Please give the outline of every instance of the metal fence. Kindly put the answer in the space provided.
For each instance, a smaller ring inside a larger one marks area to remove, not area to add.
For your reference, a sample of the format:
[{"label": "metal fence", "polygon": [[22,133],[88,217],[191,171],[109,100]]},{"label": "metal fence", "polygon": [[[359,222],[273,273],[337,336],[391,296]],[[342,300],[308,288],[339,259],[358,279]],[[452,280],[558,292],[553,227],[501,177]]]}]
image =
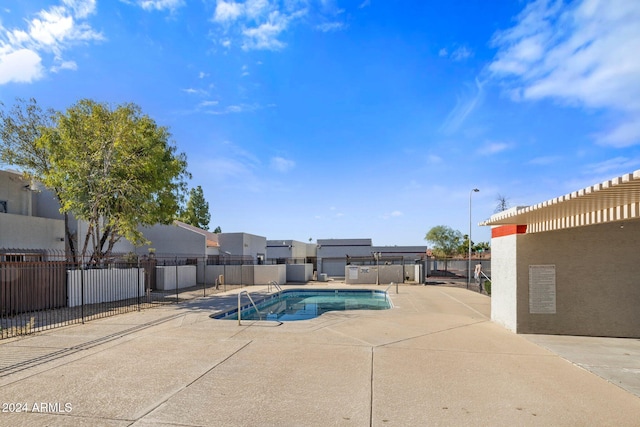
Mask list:
[{"label": "metal fence", "polygon": [[[438,259],[431,257],[427,260],[427,275],[432,277],[468,278],[469,263],[469,259]],[[475,265],[479,263],[482,264],[482,270],[487,276],[491,277],[491,260],[479,258],[478,259],[472,258],[471,261],[471,269],[470,273],[473,278]]]},{"label": "metal fence", "polygon": [[393,265],[414,264],[416,261],[406,259],[402,256],[384,255],[380,255],[379,257],[371,256],[346,256],[346,261],[347,265],[372,265]]},{"label": "metal fence", "polygon": [[252,265],[256,264],[257,260],[253,257],[249,255],[209,255],[207,258],[207,265]]},{"label": "metal fence", "polygon": [[[182,297],[189,290],[179,289],[177,280],[174,290],[158,290],[156,286],[156,267],[175,267],[177,279],[179,266],[192,265],[205,262],[205,258],[166,256],[137,256],[133,254],[117,254],[98,262],[67,262],[64,252],[9,249],[0,249],[0,339],[23,335],[127,312],[136,311],[162,304],[179,302],[183,299],[195,297],[196,290],[190,289],[194,295]],[[212,278],[196,288],[199,296],[219,289]],[[233,287],[225,285],[225,289]]]}]

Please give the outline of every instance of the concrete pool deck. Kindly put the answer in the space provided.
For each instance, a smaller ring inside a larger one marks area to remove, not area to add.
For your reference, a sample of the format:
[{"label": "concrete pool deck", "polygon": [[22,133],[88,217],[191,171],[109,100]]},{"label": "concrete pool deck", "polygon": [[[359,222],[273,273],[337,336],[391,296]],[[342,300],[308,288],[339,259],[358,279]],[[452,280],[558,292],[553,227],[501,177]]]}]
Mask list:
[{"label": "concrete pool deck", "polygon": [[[232,306],[238,291],[102,319],[0,343],[0,411],[0,425],[113,426],[313,426],[340,425],[371,426],[444,425],[612,425],[637,425],[640,418],[640,360],[640,340],[596,338],[516,335],[489,321],[490,298],[462,288],[435,286],[401,286],[399,295],[389,289],[395,308],[383,311],[332,312],[311,320],[278,325],[270,322],[215,320],[208,318],[217,308]],[[339,287],[344,285],[329,283],[317,287]],[[244,290],[259,291],[265,288],[253,287]],[[25,412],[15,413],[19,405]]]}]

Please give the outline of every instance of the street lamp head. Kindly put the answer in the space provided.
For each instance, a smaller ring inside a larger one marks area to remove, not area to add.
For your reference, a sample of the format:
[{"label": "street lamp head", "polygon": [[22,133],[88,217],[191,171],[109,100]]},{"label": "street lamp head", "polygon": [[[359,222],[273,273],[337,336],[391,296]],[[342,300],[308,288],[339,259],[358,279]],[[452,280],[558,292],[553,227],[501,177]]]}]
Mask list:
[{"label": "street lamp head", "polygon": [[474,192],[478,192],[481,191],[477,188],[474,188],[473,191]]}]

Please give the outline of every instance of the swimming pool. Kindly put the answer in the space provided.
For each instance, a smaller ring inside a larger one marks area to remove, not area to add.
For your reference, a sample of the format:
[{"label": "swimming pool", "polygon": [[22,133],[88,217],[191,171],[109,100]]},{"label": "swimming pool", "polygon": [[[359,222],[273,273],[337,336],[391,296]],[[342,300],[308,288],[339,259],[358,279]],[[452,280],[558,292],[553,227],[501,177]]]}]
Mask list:
[{"label": "swimming pool", "polygon": [[[241,320],[257,320],[292,321],[312,319],[328,311],[363,310],[384,310],[392,307],[390,299],[385,291],[371,290],[303,289],[305,290],[295,289],[282,291],[264,299],[256,302],[257,312],[253,304],[249,303],[241,307]],[[210,316],[215,319],[238,320],[237,309],[224,313]]]}]

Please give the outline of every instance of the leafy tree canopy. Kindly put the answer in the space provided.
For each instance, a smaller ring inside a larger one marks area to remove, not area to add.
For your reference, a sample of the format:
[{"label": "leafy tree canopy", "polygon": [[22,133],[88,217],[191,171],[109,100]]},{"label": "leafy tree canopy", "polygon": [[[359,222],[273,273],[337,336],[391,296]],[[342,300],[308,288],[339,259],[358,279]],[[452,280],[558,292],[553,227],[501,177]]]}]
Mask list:
[{"label": "leafy tree canopy", "polygon": [[[477,252],[481,251],[484,252],[490,250],[490,242],[483,242],[475,243],[471,240],[471,252]],[[459,249],[458,254],[468,254],[469,250],[469,241],[468,236],[466,233],[463,237],[462,243]]]},{"label": "leafy tree canopy", "polygon": [[183,222],[196,227],[206,230],[208,230],[210,220],[209,205],[204,196],[201,186],[198,186],[190,190],[189,197],[185,208],[181,213],[179,219]]},{"label": "leafy tree canopy", "polygon": [[430,228],[424,239],[433,244],[433,251],[436,256],[441,257],[449,257],[457,254],[462,243],[463,237],[462,233],[447,226],[441,225]]},{"label": "leafy tree canopy", "polygon": [[189,177],[185,155],[177,152],[167,128],[158,125],[135,104],[122,104],[115,108],[85,98],[63,112],[42,111],[33,99],[27,103],[20,99],[11,113],[0,115],[0,156],[8,163],[16,165],[54,191],[64,213],[71,213],[78,219],[87,222],[87,230],[82,239],[82,249],[79,255],[83,257],[90,254],[94,263],[110,254],[116,242],[124,237],[136,244],[146,243],[137,226],[171,222],[177,213],[186,188],[185,179]]},{"label": "leafy tree canopy", "polygon": [[473,249],[475,251],[488,251],[491,249],[490,242],[480,242],[474,246]]}]

